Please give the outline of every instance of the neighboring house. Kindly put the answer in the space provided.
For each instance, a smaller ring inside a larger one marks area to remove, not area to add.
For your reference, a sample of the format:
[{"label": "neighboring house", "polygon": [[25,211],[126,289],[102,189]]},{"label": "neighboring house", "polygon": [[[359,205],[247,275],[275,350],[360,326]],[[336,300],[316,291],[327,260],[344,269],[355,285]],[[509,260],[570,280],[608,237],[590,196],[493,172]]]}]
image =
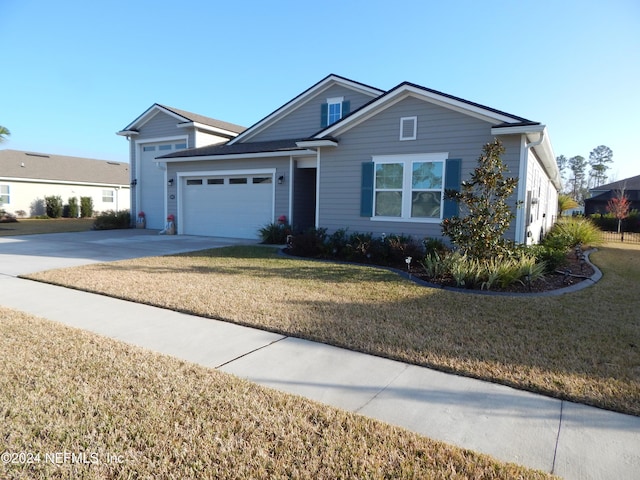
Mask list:
[{"label": "neighboring house", "polygon": [[631,210],[635,209],[640,211],[640,175],[632,177],[596,187],[590,190],[591,197],[585,200],[585,215],[600,214],[607,214],[607,205],[610,200],[623,192],[631,203]]},{"label": "neighboring house", "polygon": [[557,197],[561,184],[555,158],[545,125],[407,82],[385,91],[335,75],[329,75],[226,143],[176,151],[155,159],[166,171],[164,215],[173,214],[176,218],[178,233],[256,239],[258,229],[284,215],[296,228],[321,227],[331,232],[342,228],[363,232],[412,235],[418,238],[441,237],[441,219],[457,214],[457,204],[444,199],[444,188],[458,188],[461,181],[469,178],[486,143],[499,137],[506,149],[503,159],[512,176],[521,178],[511,203],[516,217],[507,236],[521,243],[534,243],[551,227],[557,216]]},{"label": "neighboring house", "polygon": [[0,150],[0,208],[10,213],[25,212],[26,216],[45,215],[45,196],[60,196],[64,204],[68,204],[69,198],[75,197],[79,206],[81,197],[92,197],[94,211],[99,212],[109,210],[126,210],[130,208],[129,182],[129,164],[123,163],[67,156],[11,150]]},{"label": "neighboring house", "polygon": [[[157,161],[156,157],[185,149],[226,142],[244,130],[243,127],[159,104],[154,104],[117,134],[126,137],[129,141],[131,176],[131,197],[132,213],[145,212],[147,229],[164,229],[168,212],[168,202],[175,199],[175,187],[169,186],[168,181],[174,177],[167,177],[166,165],[165,161]],[[169,198],[173,195],[174,199]]]}]

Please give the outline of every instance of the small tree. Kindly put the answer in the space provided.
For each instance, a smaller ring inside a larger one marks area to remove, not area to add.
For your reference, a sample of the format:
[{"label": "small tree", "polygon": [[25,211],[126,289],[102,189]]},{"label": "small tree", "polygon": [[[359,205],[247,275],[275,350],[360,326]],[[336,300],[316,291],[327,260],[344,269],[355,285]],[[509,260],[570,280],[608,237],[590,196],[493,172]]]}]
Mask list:
[{"label": "small tree", "polygon": [[61,218],[63,211],[63,204],[61,196],[46,196],[45,199],[46,211],[46,215],[51,218]]},{"label": "small tree", "polygon": [[70,218],[77,218],[79,213],[79,210],[77,197],[70,197],[68,200],[68,214]]},{"label": "small tree", "polygon": [[561,216],[563,215],[563,212],[578,207],[579,205],[570,195],[564,194],[560,194],[558,197],[558,215]]},{"label": "small tree", "polygon": [[93,202],[92,197],[80,197],[80,201],[81,217],[85,218],[94,216],[93,215]]},{"label": "small tree", "polygon": [[461,191],[445,190],[445,197],[460,203],[467,216],[458,216],[442,221],[443,233],[464,253],[474,258],[483,259],[504,255],[511,252],[511,245],[502,237],[510,225],[511,220],[515,217],[507,202],[517,186],[518,178],[505,178],[504,173],[508,170],[500,158],[505,150],[500,141],[496,139],[483,147],[483,153],[478,159],[478,165],[471,176],[471,180],[462,182]]},{"label": "small tree", "polygon": [[626,219],[629,215],[630,209],[631,204],[627,197],[624,193],[624,189],[616,192],[616,196],[609,200],[606,207],[607,211],[613,215],[618,220],[617,227],[617,233],[621,234],[621,241],[624,241],[624,234],[621,230],[621,226],[622,220]]}]

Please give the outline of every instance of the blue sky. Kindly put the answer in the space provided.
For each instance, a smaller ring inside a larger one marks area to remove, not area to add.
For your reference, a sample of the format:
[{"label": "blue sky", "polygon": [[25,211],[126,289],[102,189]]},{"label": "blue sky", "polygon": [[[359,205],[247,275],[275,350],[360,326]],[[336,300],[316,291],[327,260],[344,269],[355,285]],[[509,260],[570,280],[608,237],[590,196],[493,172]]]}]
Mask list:
[{"label": "blue sky", "polygon": [[112,0],[0,0],[0,123],[12,132],[3,148],[127,161],[127,141],[115,134],[155,102],[246,126],[249,126],[332,72],[382,89],[389,89],[405,80],[547,124],[556,155],[588,157],[591,150],[604,143],[614,152],[610,181],[640,174],[640,156],[637,151],[640,103],[640,3],[636,0],[441,1],[411,0],[396,2],[373,0],[278,1],[237,1],[191,0],[187,2]]}]

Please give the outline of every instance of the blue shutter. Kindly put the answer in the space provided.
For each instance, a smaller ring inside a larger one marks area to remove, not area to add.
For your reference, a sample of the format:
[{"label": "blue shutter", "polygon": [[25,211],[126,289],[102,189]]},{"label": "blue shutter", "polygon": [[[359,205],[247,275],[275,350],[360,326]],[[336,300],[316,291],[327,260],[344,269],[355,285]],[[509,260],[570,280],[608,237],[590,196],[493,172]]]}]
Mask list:
[{"label": "blue shutter", "polygon": [[365,217],[372,217],[373,215],[374,166],[374,162],[362,162],[361,189],[361,201],[360,216]]},{"label": "blue shutter", "polygon": [[[459,191],[461,182],[461,159],[447,159],[445,167],[445,190],[452,190]],[[458,202],[452,199],[446,199],[445,197],[443,208],[443,218],[450,218],[458,215],[459,211]]]},{"label": "blue shutter", "polygon": [[328,126],[328,104],[325,103],[321,105],[321,128],[324,128]]},{"label": "blue shutter", "polygon": [[350,101],[348,100],[342,102],[342,118],[343,118],[350,113]]}]

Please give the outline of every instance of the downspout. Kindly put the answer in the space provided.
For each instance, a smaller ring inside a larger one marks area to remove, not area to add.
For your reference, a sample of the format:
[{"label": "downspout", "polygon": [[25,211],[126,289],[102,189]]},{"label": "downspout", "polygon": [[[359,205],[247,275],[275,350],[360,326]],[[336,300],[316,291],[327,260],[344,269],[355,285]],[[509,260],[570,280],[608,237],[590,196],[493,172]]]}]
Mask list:
[{"label": "downspout", "polygon": [[525,205],[525,209],[520,209],[520,215],[517,216],[516,225],[516,243],[525,244],[527,238],[525,230],[528,220],[524,218],[526,214],[526,195],[528,175],[528,159],[529,149],[539,145],[544,141],[544,130],[541,130],[539,139],[536,141],[527,143],[527,138],[526,133],[523,137],[524,141],[523,157],[520,163],[519,179],[525,178],[525,189],[519,189],[518,201],[521,205]]}]

